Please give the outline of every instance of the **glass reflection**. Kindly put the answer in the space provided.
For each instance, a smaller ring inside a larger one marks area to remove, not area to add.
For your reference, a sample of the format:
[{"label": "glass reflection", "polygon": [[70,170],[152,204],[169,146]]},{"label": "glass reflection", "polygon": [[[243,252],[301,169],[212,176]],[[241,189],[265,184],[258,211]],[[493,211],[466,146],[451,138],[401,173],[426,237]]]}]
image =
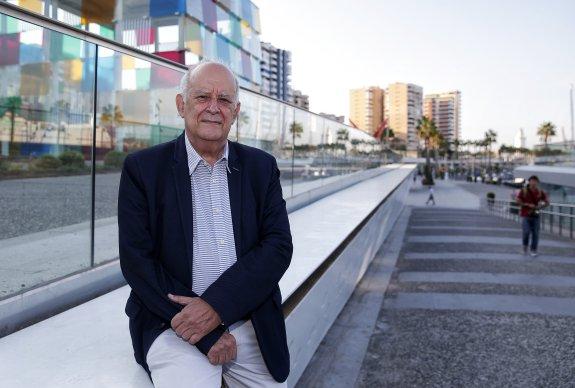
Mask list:
[{"label": "glass reflection", "polygon": [[0,220],[0,298],[55,279],[90,266],[90,166],[92,137],[93,75],[89,70],[94,61],[95,45],[0,14],[0,201],[3,205]]},{"label": "glass reflection", "polygon": [[117,227],[117,199],[121,169],[125,158],[129,153],[171,140],[181,134],[184,127],[176,111],[175,100],[182,72],[151,63],[131,56],[100,48],[98,59],[98,80],[118,78],[111,89],[99,91],[98,102],[95,148],[97,173],[95,193],[96,197],[95,216],[96,221],[95,236],[95,262],[100,263],[118,258]]}]

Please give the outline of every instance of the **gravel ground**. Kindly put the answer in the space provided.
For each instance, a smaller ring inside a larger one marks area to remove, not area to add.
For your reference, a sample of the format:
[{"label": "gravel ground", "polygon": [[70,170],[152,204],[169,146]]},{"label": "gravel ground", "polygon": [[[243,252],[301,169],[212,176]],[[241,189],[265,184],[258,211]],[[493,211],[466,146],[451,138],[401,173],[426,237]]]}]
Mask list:
[{"label": "gravel ground", "polygon": [[[382,304],[375,329],[372,334],[356,385],[362,387],[575,387],[575,317],[546,316],[542,314],[512,313],[425,309],[391,309]],[[451,225],[454,229],[442,229],[431,232],[408,228],[394,274],[385,294],[385,299],[392,300],[400,293],[426,293],[508,295],[575,298],[575,287],[558,287],[523,285],[417,282],[398,282],[399,273],[411,271],[424,272],[464,272],[575,276],[575,242],[572,248],[541,247],[542,253],[574,259],[573,264],[544,262],[528,257],[523,260],[510,260],[406,259],[405,254],[414,252],[441,253],[517,253],[521,250],[519,236],[516,245],[464,243],[405,243],[410,236],[444,236],[449,235],[511,237],[516,232],[457,230],[457,226],[476,227],[518,227],[514,222],[484,215],[486,213],[433,208],[413,209],[410,226],[423,225],[438,226]],[[569,241],[544,234],[546,240]]]},{"label": "gravel ground", "polygon": [[[75,176],[38,178],[28,179],[0,180],[0,202],[2,206],[0,216],[0,240],[89,221],[91,202],[91,176],[87,175]],[[96,174],[96,185],[95,200],[96,219],[112,217],[117,215],[117,199],[120,180],[120,173]],[[291,180],[283,180],[282,185],[291,185]],[[295,182],[300,183],[301,179]]]},{"label": "gravel ground", "polygon": [[498,313],[418,311],[383,310],[373,333],[357,384],[362,387],[573,387],[575,383],[575,332],[571,329],[575,324],[575,318],[551,317],[529,314],[512,314]]},{"label": "gravel ground", "polygon": [[[0,220],[0,239],[4,239],[84,222],[90,220],[90,211],[91,179],[89,174],[80,176],[56,177],[0,181],[0,201],[3,205]],[[96,219],[111,217],[116,215],[117,197],[120,177],[120,173],[110,173],[96,175]]]}]

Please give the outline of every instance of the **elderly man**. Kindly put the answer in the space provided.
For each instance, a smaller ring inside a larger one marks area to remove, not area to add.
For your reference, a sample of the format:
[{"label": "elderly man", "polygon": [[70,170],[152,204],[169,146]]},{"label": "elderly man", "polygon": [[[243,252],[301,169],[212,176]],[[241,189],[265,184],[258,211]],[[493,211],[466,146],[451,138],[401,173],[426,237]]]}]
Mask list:
[{"label": "elderly man", "polygon": [[265,152],[226,140],[230,129],[240,110],[237,79],[225,65],[212,62],[203,62],[187,72],[182,81],[181,93],[176,96],[177,109],[185,124],[185,132],[175,140],[129,155],[126,159],[120,183],[118,213],[121,269],[132,290],[126,306],[136,361],[148,371],[156,387],[220,387],[223,378],[228,386],[282,387],[289,373],[289,357],[278,282],[288,267],[292,253],[290,229],[275,159]]}]

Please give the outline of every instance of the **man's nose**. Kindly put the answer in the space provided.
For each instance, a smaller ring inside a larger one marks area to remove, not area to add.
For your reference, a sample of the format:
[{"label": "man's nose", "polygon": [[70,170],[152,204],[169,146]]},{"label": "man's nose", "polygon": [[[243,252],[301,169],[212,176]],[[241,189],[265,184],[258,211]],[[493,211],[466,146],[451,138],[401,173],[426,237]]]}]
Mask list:
[{"label": "man's nose", "polygon": [[208,107],[207,108],[208,111],[211,112],[217,113],[219,111],[217,102],[217,98],[210,98]]}]

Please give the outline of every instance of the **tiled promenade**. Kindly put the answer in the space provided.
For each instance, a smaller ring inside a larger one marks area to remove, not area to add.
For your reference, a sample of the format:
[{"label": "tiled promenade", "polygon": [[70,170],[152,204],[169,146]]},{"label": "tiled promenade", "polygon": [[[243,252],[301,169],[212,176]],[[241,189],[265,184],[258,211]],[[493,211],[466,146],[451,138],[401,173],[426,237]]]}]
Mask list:
[{"label": "tiled promenade", "polygon": [[299,383],[303,387],[538,387],[575,387],[575,242],[543,234],[540,245],[540,256],[533,258],[521,254],[519,224],[491,216],[478,210],[479,199],[459,183],[439,182],[435,189],[437,206],[424,206],[428,191],[417,185],[410,195],[409,205],[396,225],[395,232],[383,246],[365,277],[325,339]]}]

